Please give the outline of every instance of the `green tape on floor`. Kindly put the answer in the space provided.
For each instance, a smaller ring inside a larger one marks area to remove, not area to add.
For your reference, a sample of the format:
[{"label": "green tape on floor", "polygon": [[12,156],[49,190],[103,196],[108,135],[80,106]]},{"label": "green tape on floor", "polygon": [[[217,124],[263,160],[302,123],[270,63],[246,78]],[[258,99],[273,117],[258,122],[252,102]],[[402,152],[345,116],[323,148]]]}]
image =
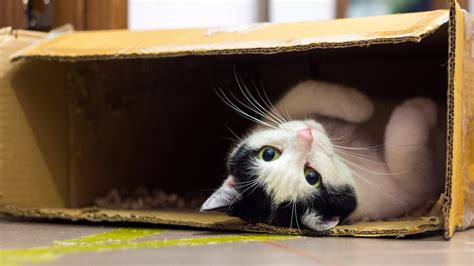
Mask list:
[{"label": "green tape on floor", "polygon": [[83,237],[79,239],[74,239],[57,242],[60,243],[85,243],[90,244],[94,243],[119,241],[120,242],[129,241],[141,238],[152,235],[158,234],[167,230],[162,229],[146,229],[127,228],[123,228],[104,232],[90,235]]},{"label": "green tape on floor", "polygon": [[143,241],[141,242],[133,241],[144,237],[158,234],[167,230],[159,229],[150,229],[123,228],[86,236],[79,239],[75,239],[62,241],[56,241],[52,246],[17,249],[8,249],[0,250],[0,261],[2,266],[20,266],[25,263],[43,263],[50,262],[57,259],[64,254],[75,252],[90,252],[109,251],[121,249],[154,248],[177,246],[186,246],[251,241],[267,241],[297,238],[299,236],[258,234],[248,235],[243,235],[221,236],[184,239],[170,239],[150,241]]}]

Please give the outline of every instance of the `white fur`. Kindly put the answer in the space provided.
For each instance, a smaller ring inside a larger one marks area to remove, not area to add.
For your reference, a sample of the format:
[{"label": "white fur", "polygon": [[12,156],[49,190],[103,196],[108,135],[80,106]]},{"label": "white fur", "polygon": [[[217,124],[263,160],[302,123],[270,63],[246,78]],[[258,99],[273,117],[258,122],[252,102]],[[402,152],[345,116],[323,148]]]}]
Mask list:
[{"label": "white fur", "polygon": [[[304,172],[305,166],[311,167],[318,171],[323,177],[323,183],[338,184],[348,184],[353,185],[353,179],[350,169],[343,164],[337,156],[333,156],[334,154],[330,141],[321,125],[312,120],[294,121],[281,124],[277,129],[261,129],[254,131],[246,141],[247,145],[254,149],[259,149],[264,146],[273,146],[279,149],[282,153],[281,157],[277,160],[270,162],[255,159],[255,169],[259,174],[259,179],[267,193],[272,196],[274,205],[289,201],[292,202],[299,200],[311,200],[318,190],[306,182]],[[308,127],[312,129],[312,133],[314,140],[311,144],[297,137],[297,131]]]},{"label": "white fur", "polygon": [[309,228],[310,228],[316,231],[325,231],[331,229],[331,228],[336,226],[339,222],[339,218],[336,217],[328,221],[324,221],[322,216],[319,215],[315,212],[310,212],[306,211],[301,217],[302,223]]},{"label": "white fur", "polygon": [[[374,220],[392,218],[403,215],[423,205],[430,197],[438,196],[442,188],[442,174],[434,172],[434,160],[429,141],[437,120],[437,107],[431,100],[424,98],[416,98],[408,100],[394,109],[385,129],[385,139],[378,148],[368,148],[378,136],[374,135],[367,129],[364,136],[356,132],[365,130],[361,123],[368,122],[374,115],[374,105],[367,97],[354,89],[334,84],[309,80],[298,84],[286,94],[276,106],[276,111],[271,115],[288,114],[293,118],[302,120],[280,122],[275,126],[270,120],[271,127],[256,127],[243,141],[252,148],[257,150],[265,146],[273,146],[283,152],[278,160],[266,162],[255,157],[254,168],[259,174],[258,181],[272,198],[275,205],[282,203],[313,199],[318,189],[308,184],[304,175],[305,165],[315,169],[321,174],[323,184],[340,185],[349,185],[355,189],[358,204],[356,210],[348,217],[346,221]],[[338,219],[323,222],[317,213],[306,212],[301,217],[304,224],[315,230],[326,230],[338,224]],[[314,141],[309,142],[297,137],[297,131],[310,127]],[[321,117],[339,118],[335,121],[321,119],[320,123],[314,120]],[[324,129],[332,125],[331,137]]]}]

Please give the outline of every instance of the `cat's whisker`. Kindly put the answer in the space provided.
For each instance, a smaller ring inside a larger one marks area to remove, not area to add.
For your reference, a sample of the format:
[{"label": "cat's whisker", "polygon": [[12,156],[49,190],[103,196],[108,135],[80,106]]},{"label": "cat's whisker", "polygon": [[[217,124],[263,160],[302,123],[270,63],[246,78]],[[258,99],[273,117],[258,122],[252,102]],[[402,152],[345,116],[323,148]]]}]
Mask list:
[{"label": "cat's whisker", "polygon": [[[247,187],[244,191],[240,192],[239,192],[241,196],[245,196],[247,197],[253,193],[258,187],[260,184],[259,180],[257,178],[254,183],[247,185]],[[238,198],[235,198],[228,207],[227,209],[229,212],[229,210],[233,205],[237,199]],[[249,190],[249,189],[253,188],[253,190],[249,192],[246,196],[245,193],[245,192]],[[244,187],[246,187],[245,185]]]},{"label": "cat's whisker", "polygon": [[292,120],[291,116],[288,110],[288,108],[285,108],[284,110],[287,118],[290,122]]},{"label": "cat's whisker", "polygon": [[254,185],[258,183],[258,181],[254,181],[256,182],[248,182],[250,183],[239,185],[241,184],[240,182],[236,184],[238,184],[238,185],[234,185],[233,188],[238,188],[238,189],[242,188],[246,188],[246,187]]},{"label": "cat's whisker", "polygon": [[[255,114],[259,115],[263,118],[264,118],[270,123],[276,126],[278,125],[278,122],[271,118],[263,112],[256,108],[257,107],[250,106],[247,104],[238,99],[237,95],[236,97],[230,90],[229,94],[233,97],[235,101],[246,108],[250,111],[254,112]],[[244,97],[248,97],[245,95],[244,93]],[[251,105],[253,104],[251,103],[250,103]]]},{"label": "cat's whisker", "polygon": [[[219,95],[218,96],[224,103],[230,107],[240,115],[258,124],[262,124],[268,126],[268,127],[272,127],[272,126],[259,120],[252,116],[248,114],[232,103],[231,102],[223,92],[222,93],[223,96]],[[223,98],[225,97],[226,99]]]},{"label": "cat's whisker", "polygon": [[[255,108],[256,108],[267,114],[267,117],[271,117],[278,122],[276,124],[285,123],[285,121],[281,119],[279,118],[281,117],[275,116],[271,111],[270,113],[271,108],[266,107],[270,110],[268,110],[263,106],[259,103],[259,102],[247,87],[243,82],[242,79],[241,81],[243,84],[243,86],[247,94],[250,99],[249,102],[251,102],[253,101],[255,105],[254,104]],[[258,94],[258,90],[256,87],[254,82],[252,81],[253,84]]]},{"label": "cat's whisker", "polygon": [[217,96],[227,105],[239,114],[245,118],[246,118],[258,124],[261,124],[266,125],[270,127],[274,127],[273,126],[269,124],[264,122],[253,116],[244,111],[232,102],[225,94],[222,90],[222,89],[219,88],[221,94],[220,94],[216,92]]},{"label": "cat's whisker", "polygon": [[[254,186],[258,186],[258,184],[252,184],[250,185],[249,185],[246,189],[241,192],[238,193],[242,196],[244,196],[244,193],[248,190]],[[235,197],[237,198],[234,198],[232,202],[231,202],[227,208],[227,211],[231,210],[230,209],[239,197]],[[235,187],[234,190],[236,190]]]},{"label": "cat's whisker", "polygon": [[236,183],[238,184],[242,184],[256,182],[256,181],[254,178],[253,180],[244,181],[240,181]]},{"label": "cat's whisker", "polygon": [[295,214],[295,219],[298,230],[300,234],[302,234],[301,229],[299,225],[298,218],[297,210],[296,201],[293,202],[293,203]]},{"label": "cat's whisker", "polygon": [[401,200],[390,194],[379,186],[377,186],[369,181],[358,174],[354,172],[353,171],[353,175],[375,189],[383,194],[389,198],[402,204],[406,205],[410,204],[408,202]]},{"label": "cat's whisker", "polygon": [[362,157],[358,156],[354,154],[348,153],[344,151],[340,150],[337,150],[336,153],[339,153],[340,156],[347,156],[353,159],[355,159],[361,161],[369,162],[374,164],[386,166],[388,165],[387,163],[383,163],[383,162],[376,161]]},{"label": "cat's whisker", "polygon": [[369,154],[366,152],[377,152],[377,150],[372,151],[351,151],[342,149],[335,147],[333,147],[336,153],[337,152],[341,152],[347,154],[348,154],[362,158],[369,159],[371,158]]},{"label": "cat's whisker", "polygon": [[292,230],[293,220],[293,216],[294,206],[292,203],[292,208],[290,218],[290,232]]},{"label": "cat's whisker", "polygon": [[248,196],[252,194],[254,192],[256,192],[254,191],[258,188],[258,184],[255,186],[254,186],[253,190],[249,192],[246,196]]},{"label": "cat's whisker", "polygon": [[260,86],[262,90],[263,94],[263,97],[262,95],[259,91],[255,83],[252,81],[254,86],[256,90],[258,95],[262,101],[268,109],[268,112],[273,114],[273,115],[277,117],[284,123],[288,122],[288,120],[283,117],[278,111],[272,103],[267,94],[262,82],[260,82]]},{"label": "cat's whisker", "polygon": [[371,150],[375,150],[379,149],[385,145],[385,143],[383,144],[373,146],[365,147],[349,147],[337,145],[333,144],[333,146],[338,148],[350,150],[365,150],[363,151]]},{"label": "cat's whisker", "polygon": [[[262,102],[264,106],[261,107],[265,110],[266,110],[267,113],[274,118],[279,121],[280,124],[287,122],[276,112],[275,111],[270,105],[271,105],[271,101],[270,104],[264,99],[253,81],[252,81],[258,96]],[[258,100],[254,98],[255,101],[258,102]]]},{"label": "cat's whisker", "polygon": [[[385,162],[376,161],[369,159],[368,160],[369,156],[365,157],[361,154],[357,154],[346,151],[336,149],[336,153],[337,153],[342,156],[347,156],[353,159],[369,162],[380,165],[387,166],[396,166],[399,164],[395,164],[393,163],[389,164]],[[406,172],[403,172],[399,174],[403,174]],[[411,171],[412,169],[408,170],[405,171]],[[395,174],[397,174],[396,172]]]},{"label": "cat's whisker", "polygon": [[412,169],[409,169],[404,171],[393,173],[387,173],[375,172],[368,170],[368,169],[356,164],[345,158],[341,157],[340,157],[342,160],[356,168],[361,170],[367,173],[376,175],[387,176],[399,175],[408,173],[412,171]]},{"label": "cat's whisker", "polygon": [[271,121],[277,125],[282,122],[274,118],[269,115],[267,111],[263,108],[253,96],[241,78],[236,72],[234,68],[234,75],[238,86],[240,90],[244,97],[251,106],[249,106],[245,104],[240,101],[234,96],[240,103],[254,112],[260,115],[270,121]]},{"label": "cat's whisker", "polygon": [[240,140],[235,138],[223,136],[218,136],[218,138],[227,140],[238,143],[240,142]]},{"label": "cat's whisker", "polygon": [[338,140],[343,139],[351,134],[351,132],[347,132],[346,134],[340,136],[334,137],[330,137],[328,138],[332,141],[334,141]]},{"label": "cat's whisker", "polygon": [[224,124],[224,125],[235,138],[240,142],[242,141],[242,137],[241,139],[235,132],[235,131],[232,130],[228,125]]},{"label": "cat's whisker", "polygon": [[232,186],[235,188],[240,188],[255,184],[258,181],[252,180],[254,181],[243,183],[245,182],[239,182]]},{"label": "cat's whisker", "polygon": [[268,112],[265,110],[261,110],[250,100],[249,99],[247,95],[242,91],[243,95],[244,93],[244,98],[246,98],[247,102],[249,102],[251,106],[250,106],[247,104],[238,99],[235,95],[230,92],[231,96],[240,104],[256,114],[260,115],[261,117],[266,119],[268,121],[267,122],[271,123],[275,126],[277,127],[278,126],[280,122],[269,116]]},{"label": "cat's whisker", "polygon": [[245,118],[249,119],[249,120],[262,125],[275,129],[278,128],[273,125],[265,122],[259,119],[252,116],[241,109],[234,104],[232,102],[225,94],[222,90],[223,89],[219,88],[220,92],[219,94],[217,91],[215,91],[218,97],[227,105],[239,114]]}]

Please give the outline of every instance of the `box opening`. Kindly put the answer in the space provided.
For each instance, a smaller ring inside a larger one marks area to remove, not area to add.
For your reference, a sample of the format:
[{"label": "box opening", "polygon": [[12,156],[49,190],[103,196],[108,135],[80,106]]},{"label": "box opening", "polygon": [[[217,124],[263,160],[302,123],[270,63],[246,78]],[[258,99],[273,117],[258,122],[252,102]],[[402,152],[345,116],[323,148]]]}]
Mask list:
[{"label": "box opening", "polygon": [[218,87],[238,95],[239,90],[235,77],[236,72],[251,90],[256,86],[263,86],[270,99],[275,102],[293,85],[307,78],[339,83],[355,87],[372,97],[401,100],[416,96],[427,96],[446,107],[447,64],[448,58],[447,25],[443,25],[421,41],[356,47],[313,49],[305,51],[264,54],[208,55],[164,58],[88,59],[84,61],[54,61],[31,59],[16,62],[17,70],[12,73],[12,84],[15,94],[29,122],[55,184],[60,200],[34,203],[41,207],[60,207],[77,208],[94,206],[96,199],[105,195],[112,189],[132,189],[142,186],[161,189],[167,192],[182,195],[188,192],[200,192],[208,195],[222,182],[225,172],[225,158],[232,144],[229,127],[240,136],[253,125],[225,105],[217,96],[214,89]]}]

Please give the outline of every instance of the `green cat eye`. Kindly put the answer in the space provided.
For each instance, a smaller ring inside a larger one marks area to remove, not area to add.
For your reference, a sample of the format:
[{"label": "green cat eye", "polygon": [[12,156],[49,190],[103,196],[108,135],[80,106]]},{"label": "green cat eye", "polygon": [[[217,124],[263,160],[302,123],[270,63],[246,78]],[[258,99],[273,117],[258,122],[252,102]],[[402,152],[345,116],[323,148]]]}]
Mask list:
[{"label": "green cat eye", "polygon": [[322,180],[321,175],[315,169],[308,167],[306,167],[304,171],[306,181],[311,185],[317,188],[320,187]]},{"label": "green cat eye", "polygon": [[258,158],[264,161],[268,162],[276,160],[280,157],[281,153],[277,148],[270,146],[263,146],[265,147],[261,148],[258,154]]}]

